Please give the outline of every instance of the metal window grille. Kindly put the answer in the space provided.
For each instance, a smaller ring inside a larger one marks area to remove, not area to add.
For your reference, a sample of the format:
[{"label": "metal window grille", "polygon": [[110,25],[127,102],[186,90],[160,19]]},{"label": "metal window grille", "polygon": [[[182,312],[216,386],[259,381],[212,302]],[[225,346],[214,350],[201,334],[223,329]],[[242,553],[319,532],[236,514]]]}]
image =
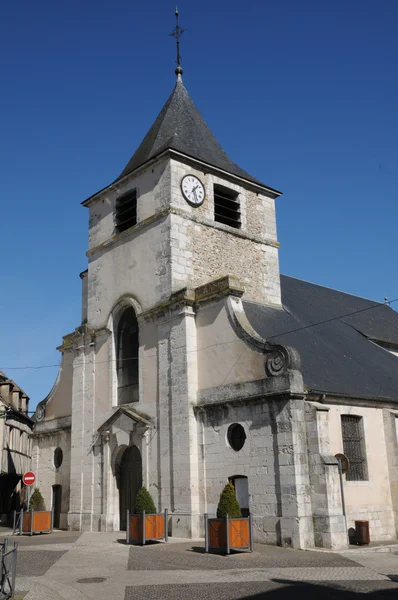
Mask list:
[{"label": "metal window grille", "polygon": [[214,185],[214,215],[215,221],[222,223],[235,228],[241,228],[241,219],[240,206],[238,198],[238,193],[234,191],[219,185]]},{"label": "metal window grille", "polygon": [[362,418],[360,417],[349,415],[344,415],[341,417],[342,429],[342,433],[344,453],[347,457],[349,461],[349,466],[346,475],[346,480],[357,481],[366,480],[365,471],[365,459],[363,449]]},{"label": "metal window grille", "polygon": [[117,199],[116,204],[116,228],[119,233],[137,224],[137,190],[135,189]]}]

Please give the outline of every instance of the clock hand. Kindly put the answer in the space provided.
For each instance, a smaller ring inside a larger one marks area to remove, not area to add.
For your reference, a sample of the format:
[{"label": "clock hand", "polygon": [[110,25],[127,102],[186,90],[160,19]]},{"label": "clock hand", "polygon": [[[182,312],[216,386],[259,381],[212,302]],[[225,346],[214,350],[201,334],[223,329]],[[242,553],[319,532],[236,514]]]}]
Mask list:
[{"label": "clock hand", "polygon": [[196,193],[196,188],[199,186],[195,186],[197,187],[193,188],[193,191],[192,189],[195,199],[195,201],[198,202],[197,194]]}]

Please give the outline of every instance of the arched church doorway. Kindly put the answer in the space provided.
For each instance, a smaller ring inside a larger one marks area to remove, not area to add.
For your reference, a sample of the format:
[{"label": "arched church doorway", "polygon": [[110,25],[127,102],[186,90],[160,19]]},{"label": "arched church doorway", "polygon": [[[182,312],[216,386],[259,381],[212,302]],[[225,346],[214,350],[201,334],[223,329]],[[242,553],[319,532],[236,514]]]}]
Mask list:
[{"label": "arched church doorway", "polygon": [[124,452],[121,459],[119,474],[120,530],[126,530],[126,520],[127,510],[133,511],[136,497],[138,491],[142,486],[142,459],[139,449],[135,446],[129,446]]}]

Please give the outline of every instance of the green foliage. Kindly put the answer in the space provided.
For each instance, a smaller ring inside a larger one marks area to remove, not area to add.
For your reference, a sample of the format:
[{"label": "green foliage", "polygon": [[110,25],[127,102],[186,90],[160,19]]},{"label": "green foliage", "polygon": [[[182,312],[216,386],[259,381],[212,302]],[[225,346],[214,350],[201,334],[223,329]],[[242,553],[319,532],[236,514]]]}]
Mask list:
[{"label": "green foliage", "polygon": [[39,489],[39,488],[36,487],[30,497],[30,503],[29,510],[39,511],[43,511],[46,510],[45,505],[44,499]]},{"label": "green foliage", "polygon": [[157,512],[156,508],[150,493],[144,486],[138,492],[136,498],[134,509],[134,513],[138,514],[144,511],[148,514],[156,514]]},{"label": "green foliage", "polygon": [[228,483],[224,488],[221,494],[217,509],[217,518],[225,518],[228,514],[230,518],[238,518],[242,517],[240,506],[236,497],[235,489],[232,483]]}]

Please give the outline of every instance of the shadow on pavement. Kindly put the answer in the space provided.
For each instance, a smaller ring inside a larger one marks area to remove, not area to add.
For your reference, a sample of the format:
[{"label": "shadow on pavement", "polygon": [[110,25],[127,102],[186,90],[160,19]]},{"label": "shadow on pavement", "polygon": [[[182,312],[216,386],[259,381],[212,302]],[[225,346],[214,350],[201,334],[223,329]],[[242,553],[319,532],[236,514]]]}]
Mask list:
[{"label": "shadow on pavement", "polygon": [[[241,596],[239,600],[283,600],[287,599],[302,600],[358,600],[366,594],[366,598],[370,600],[397,600],[398,596],[398,587],[389,581],[350,581],[338,583],[331,583],[317,584],[278,579],[272,579],[272,582],[280,585],[279,587],[266,591],[247,596]],[[373,589],[377,587],[385,589]],[[346,589],[351,587],[356,589]]]},{"label": "shadow on pavement", "polygon": [[164,541],[152,540],[148,540],[144,545],[141,543],[135,543],[131,542],[128,544],[126,538],[120,538],[116,540],[116,543],[118,543],[122,545],[127,545],[134,547],[150,547],[162,545],[166,545]]},{"label": "shadow on pavement", "polygon": [[[205,551],[205,547],[203,546],[193,546],[191,547],[186,549],[186,551],[195,553],[202,554],[216,555],[221,557],[225,557],[229,556],[224,552],[217,550],[211,550],[211,548],[207,554]],[[231,548],[230,555],[231,556],[236,555],[250,554],[246,551],[236,551],[232,549]]]}]

